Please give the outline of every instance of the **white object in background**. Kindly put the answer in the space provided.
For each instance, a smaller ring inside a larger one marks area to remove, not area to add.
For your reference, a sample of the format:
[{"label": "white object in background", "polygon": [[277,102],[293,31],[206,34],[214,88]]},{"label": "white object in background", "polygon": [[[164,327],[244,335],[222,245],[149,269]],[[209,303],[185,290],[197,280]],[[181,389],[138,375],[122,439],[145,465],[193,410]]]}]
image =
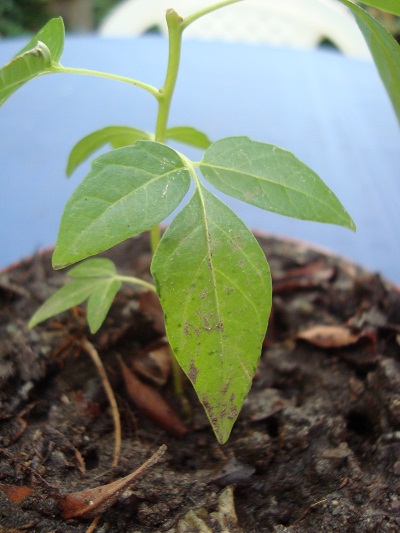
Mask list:
[{"label": "white object in background", "polygon": [[[191,38],[243,42],[251,42],[307,48],[314,48],[326,39],[330,41],[344,54],[355,57],[370,58],[370,53],[354,18],[349,10],[335,0],[244,0],[211,13],[195,22],[186,29],[184,35]],[[141,35],[154,26],[159,27],[162,33],[167,34],[165,13],[168,8],[173,8],[183,17],[214,3],[210,0],[124,0],[115,7],[105,19],[99,29],[99,33],[104,36],[120,36],[131,37]]]}]

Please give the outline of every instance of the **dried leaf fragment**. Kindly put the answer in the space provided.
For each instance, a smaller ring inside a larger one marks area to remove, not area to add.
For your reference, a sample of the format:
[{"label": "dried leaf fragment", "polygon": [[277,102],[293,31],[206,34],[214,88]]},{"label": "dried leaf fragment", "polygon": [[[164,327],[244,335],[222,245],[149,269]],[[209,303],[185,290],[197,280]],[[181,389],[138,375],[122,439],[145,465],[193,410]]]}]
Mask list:
[{"label": "dried leaf fragment", "polygon": [[0,491],[2,491],[10,502],[19,503],[32,494],[34,491],[32,488],[25,486],[12,485],[3,483],[0,483]]},{"label": "dried leaf fragment", "polygon": [[171,372],[171,360],[170,349],[166,337],[164,337],[157,344],[146,347],[140,355],[133,361],[132,365],[133,371],[158,386],[162,386],[166,384]]},{"label": "dried leaf fragment", "polygon": [[332,279],[335,273],[335,269],[333,265],[328,265],[320,261],[316,261],[305,266],[291,269],[280,275],[275,276],[273,282],[273,288],[275,293],[286,293],[301,289],[308,289],[321,286],[328,281]]},{"label": "dried leaf fragment", "polygon": [[131,399],[142,413],[149,417],[151,420],[171,434],[177,437],[182,437],[188,432],[188,428],[157,390],[141,381],[127,366],[120,357],[119,359],[122,373],[126,389]]},{"label": "dried leaf fragment", "polygon": [[154,292],[149,291],[141,293],[139,300],[139,309],[147,318],[153,322],[153,326],[155,331],[161,335],[165,336],[165,323],[164,314],[159,300],[157,296]]},{"label": "dried leaf fragment", "polygon": [[353,332],[350,328],[342,326],[318,325],[302,331],[297,334],[297,338],[308,342],[320,348],[341,348],[353,345],[359,342],[363,335],[362,333],[358,334]]},{"label": "dried leaf fragment", "polygon": [[191,510],[167,533],[191,533],[195,531],[198,533],[211,533],[214,531],[220,531],[223,533],[243,533],[243,529],[239,526],[234,504],[233,487],[229,486],[221,492],[218,501],[218,510],[209,514],[205,508],[195,510]]},{"label": "dried leaf fragment", "polygon": [[157,452],[136,470],[127,476],[112,483],[106,485],[93,488],[60,496],[57,499],[62,511],[64,520],[75,518],[89,519],[94,518],[104,512],[117,502],[122,493],[139,477],[145,473],[147,469],[157,463],[166,450],[166,446],[162,445]]}]

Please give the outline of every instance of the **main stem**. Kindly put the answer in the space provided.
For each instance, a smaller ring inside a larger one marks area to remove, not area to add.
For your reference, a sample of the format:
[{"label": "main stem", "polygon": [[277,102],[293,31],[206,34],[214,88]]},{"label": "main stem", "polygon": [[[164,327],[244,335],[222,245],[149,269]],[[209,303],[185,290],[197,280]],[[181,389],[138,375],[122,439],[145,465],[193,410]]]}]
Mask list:
[{"label": "main stem", "polygon": [[[201,17],[216,10],[231,4],[237,3],[242,0],[222,0],[220,2],[202,9],[184,19],[173,9],[168,9],[166,15],[166,19],[168,30],[169,47],[167,71],[165,81],[163,87],[156,96],[158,103],[158,110],[155,134],[155,141],[164,143],[166,139],[166,133],[171,103],[177,79],[179,68],[181,54],[182,38],[182,34],[185,28]],[[150,234],[151,248],[153,255],[159,243],[161,235],[159,225],[152,227]]]},{"label": "main stem", "polygon": [[[163,87],[159,92],[157,96],[158,104],[158,109],[155,133],[155,141],[164,143],[166,139],[166,133],[171,103],[177,79],[179,68],[181,52],[183,26],[182,24],[183,20],[173,9],[169,9],[166,14],[166,18],[168,29],[169,46],[168,47],[168,61],[166,75]],[[151,250],[154,255],[161,237],[160,228],[158,225],[152,228],[150,234]]]},{"label": "main stem", "polygon": [[163,88],[159,90],[158,101],[158,110],[155,134],[155,140],[164,144],[166,137],[166,132],[171,103],[177,79],[179,68],[181,52],[183,25],[183,19],[173,9],[169,9],[166,14],[166,18],[168,29],[168,37],[169,41],[168,52],[168,64]]}]

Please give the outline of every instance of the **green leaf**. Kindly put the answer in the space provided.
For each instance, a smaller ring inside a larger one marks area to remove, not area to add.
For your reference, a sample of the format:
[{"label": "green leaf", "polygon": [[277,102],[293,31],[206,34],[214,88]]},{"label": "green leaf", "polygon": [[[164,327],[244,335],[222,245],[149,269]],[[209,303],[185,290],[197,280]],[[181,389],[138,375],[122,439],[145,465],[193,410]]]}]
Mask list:
[{"label": "green leaf", "polygon": [[73,148],[68,159],[67,170],[67,176],[71,175],[73,171],[91,155],[101,147],[109,143],[115,148],[131,145],[135,144],[138,140],[152,140],[152,136],[147,132],[130,127],[124,126],[110,126],[95,131],[81,139]]},{"label": "green leaf", "polygon": [[354,223],[337,198],[316,174],[291,153],[275,146],[250,140],[246,137],[231,137],[214,142],[205,153],[200,165],[200,169],[204,176],[211,184],[224,193],[265,210],[305,220],[310,220],[341,225],[351,229],[355,229]]},{"label": "green leaf", "polygon": [[97,280],[93,279],[76,279],[66,284],[57,291],[47,300],[39,308],[32,317],[29,323],[30,329],[45,320],[84,302],[93,290],[97,283]]},{"label": "green leaf", "polygon": [[64,39],[64,27],[61,19],[52,19],[45,27],[40,30],[26,46],[7,64],[0,71],[0,106],[20,87],[32,79],[43,74],[50,73],[54,64],[58,62],[62,52]]},{"label": "green leaf", "polygon": [[211,142],[206,134],[192,127],[184,126],[175,126],[177,127],[168,128],[166,132],[166,138],[190,145],[197,148],[203,149],[207,149]]},{"label": "green leaf", "polygon": [[151,269],[164,311],[169,342],[180,365],[192,383],[205,409],[219,442],[226,442],[251,385],[260,354],[271,306],[271,282],[269,268],[264,255],[253,235],[239,218],[221,201],[200,185],[190,201],[175,218],[163,236],[154,256]]},{"label": "green leaf", "polygon": [[400,4],[399,0],[362,0],[362,3],[391,13],[400,16]]},{"label": "green leaf", "polygon": [[60,268],[105,250],[160,223],[177,207],[190,187],[190,173],[178,153],[170,147],[151,141],[139,141],[135,145],[114,150],[103,155],[93,161],[91,170],[74,192],[67,203],[62,218],[57,243],[53,257],[53,268]]},{"label": "green leaf", "polygon": [[38,42],[43,42],[48,48],[52,57],[52,62],[58,63],[62,55],[65,37],[65,30],[63,21],[61,17],[56,17],[47,22],[45,26],[40,29],[38,33],[34,35],[27,45],[14,57],[16,57],[36,47]]},{"label": "green leaf", "polygon": [[[375,19],[363,9],[348,0],[339,0],[344,4],[351,9],[355,16],[357,22],[371,52],[381,78],[391,100],[399,121],[400,121],[400,46],[390,33]],[[396,11],[400,11],[399,7]]]},{"label": "green leaf", "polygon": [[99,280],[94,290],[89,297],[87,307],[87,318],[91,332],[95,333],[99,330],[105,319],[117,293],[120,289],[121,285],[120,281],[116,279],[102,279],[104,280]]},{"label": "green leaf", "polygon": [[121,281],[117,279],[117,275],[114,264],[110,260],[101,258],[94,258],[78,265],[69,271],[69,275],[75,278],[57,291],[35,312],[29,323],[30,329],[45,320],[84,302],[88,298],[87,313],[87,318],[91,332],[93,333],[97,332],[104,320],[111,306],[115,296],[121,287]]},{"label": "green leaf", "polygon": [[85,261],[74,267],[69,270],[68,275],[75,278],[97,278],[114,276],[117,274],[116,270],[115,265],[112,261],[106,258],[94,258],[89,260]]}]

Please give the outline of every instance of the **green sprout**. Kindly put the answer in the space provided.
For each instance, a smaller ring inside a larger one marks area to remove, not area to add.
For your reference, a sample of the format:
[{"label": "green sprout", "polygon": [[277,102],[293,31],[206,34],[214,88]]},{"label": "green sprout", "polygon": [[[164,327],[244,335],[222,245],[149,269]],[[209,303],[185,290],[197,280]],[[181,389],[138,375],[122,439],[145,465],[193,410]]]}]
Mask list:
[{"label": "green sprout", "polygon": [[[64,27],[61,17],[50,20],[0,72],[0,105],[27,81],[45,74],[70,74],[102,77],[130,84],[149,93],[158,103],[154,134],[128,126],[110,126],[91,133],[77,143],[70,154],[67,169],[68,175],[97,150],[109,143],[113,149],[93,160],[91,170],[75,190],[66,204],[53,257],[53,265],[56,270],[86,259],[68,272],[72,280],[56,292],[39,308],[30,321],[30,327],[87,300],[87,319],[92,334],[100,328],[122,283],[132,283],[157,293],[164,311],[167,335],[173,354],[192,384],[205,410],[219,443],[226,442],[252,383],[266,331],[271,307],[272,291],[270,270],[264,254],[252,233],[235,213],[209,189],[208,185],[230,196],[268,211],[300,219],[339,225],[354,230],[356,225],[335,195],[313,171],[286,150],[242,136],[228,137],[211,143],[206,134],[188,126],[168,126],[170,107],[178,74],[183,31],[200,17],[240,0],[225,0],[182,19],[172,8],[167,11],[169,54],[164,85],[159,89],[141,81],[103,72],[65,67],[60,63],[64,44]],[[365,37],[398,116],[400,117],[400,48],[388,32],[371,16],[351,1],[341,0],[354,14]],[[150,231],[152,254],[151,271],[155,285],[139,279],[119,275],[110,259],[89,258],[145,231]],[[178,141],[203,150],[202,160],[194,161],[167,145],[167,141]],[[193,193],[162,236],[159,224],[181,204],[192,186]],[[365,2],[400,14],[397,0]]]}]

